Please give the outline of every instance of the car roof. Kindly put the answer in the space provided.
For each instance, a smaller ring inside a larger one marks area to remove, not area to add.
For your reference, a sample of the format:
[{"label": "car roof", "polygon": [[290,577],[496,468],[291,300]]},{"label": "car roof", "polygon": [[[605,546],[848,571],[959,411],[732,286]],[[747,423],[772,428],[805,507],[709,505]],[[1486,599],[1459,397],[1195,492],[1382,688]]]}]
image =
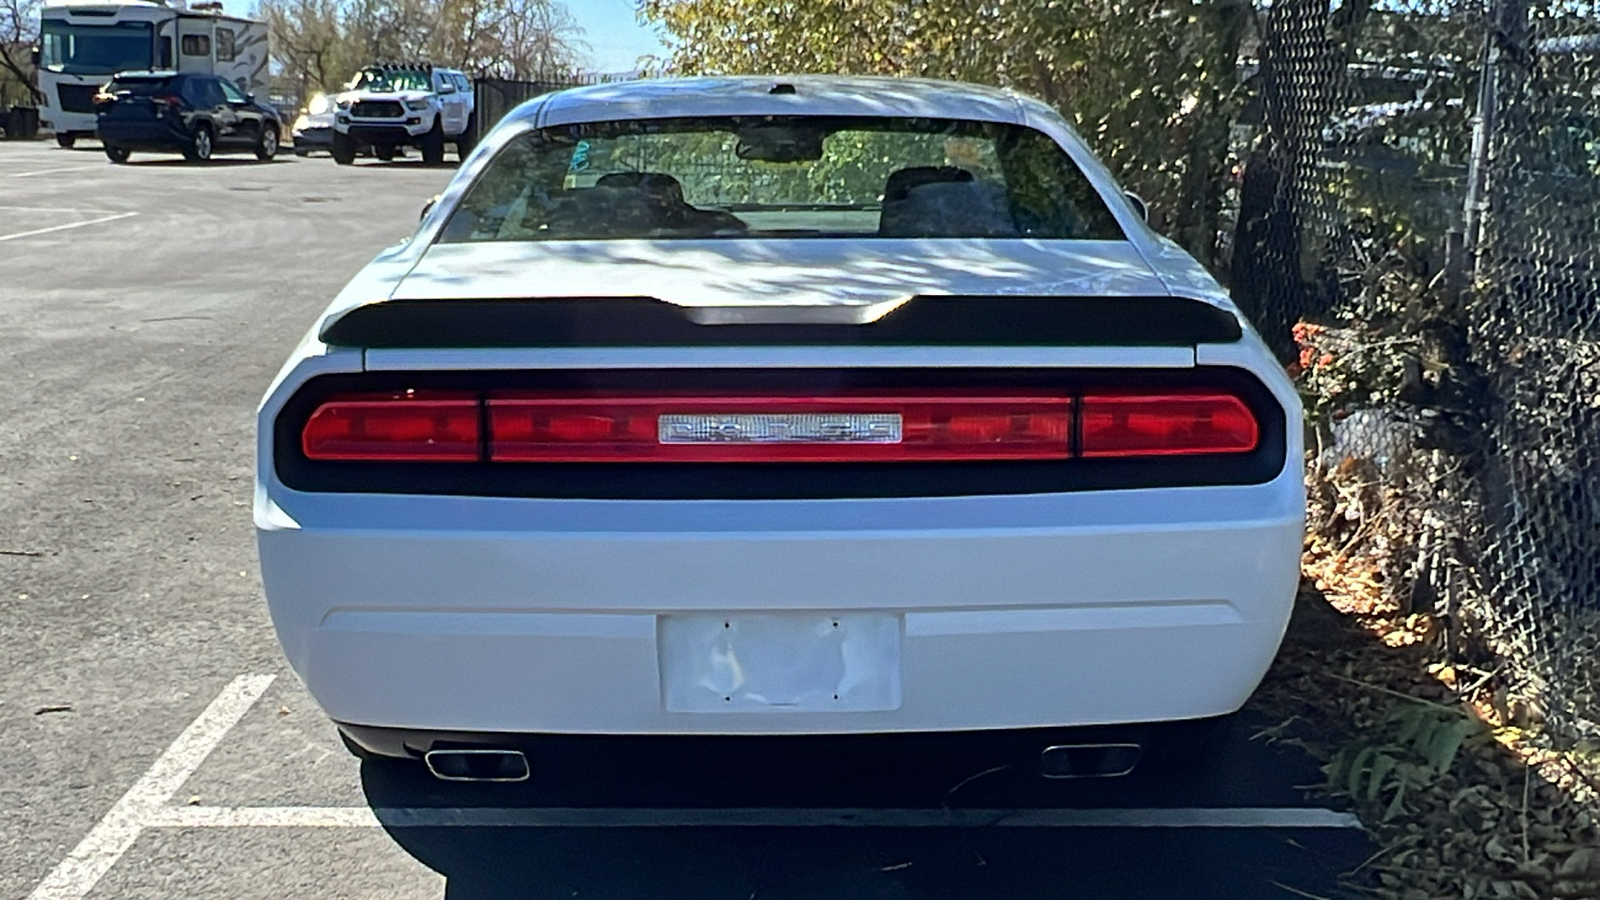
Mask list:
[{"label": "car roof", "polygon": [[869,76],[783,75],[675,78],[608,83],[569,89],[521,106],[507,117],[548,125],[621,119],[743,115],[820,115],[966,119],[1021,124],[1025,118],[1018,95],[1002,89],[958,82]]},{"label": "car roof", "polygon": [[113,79],[123,79],[127,78],[142,79],[173,78],[190,73],[182,73],[172,70],[124,70],[114,74]]}]

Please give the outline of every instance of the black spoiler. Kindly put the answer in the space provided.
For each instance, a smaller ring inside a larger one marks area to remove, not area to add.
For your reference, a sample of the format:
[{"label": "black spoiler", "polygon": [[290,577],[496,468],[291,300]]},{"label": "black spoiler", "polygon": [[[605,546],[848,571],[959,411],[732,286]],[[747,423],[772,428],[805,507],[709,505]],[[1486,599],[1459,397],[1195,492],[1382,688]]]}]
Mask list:
[{"label": "black spoiler", "polygon": [[1199,300],[1175,297],[1022,296],[1007,295],[979,296],[928,295],[915,297],[880,318],[864,324],[806,323],[699,324],[690,317],[703,311],[646,297],[406,300],[383,301],[352,309],[329,323],[319,336],[327,344],[372,349],[400,349],[828,345],[977,346],[1192,346],[1197,344],[1237,342],[1243,336],[1240,322],[1232,312]]}]

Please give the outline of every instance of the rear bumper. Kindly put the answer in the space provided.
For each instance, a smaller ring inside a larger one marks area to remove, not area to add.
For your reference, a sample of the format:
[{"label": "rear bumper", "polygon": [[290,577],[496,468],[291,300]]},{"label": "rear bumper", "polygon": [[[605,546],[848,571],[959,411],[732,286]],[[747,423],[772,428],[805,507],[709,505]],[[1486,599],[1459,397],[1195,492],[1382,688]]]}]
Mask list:
[{"label": "rear bumper", "polygon": [[294,131],[292,137],[294,150],[319,149],[327,149],[331,147],[333,139],[333,128],[324,126]]},{"label": "rear bumper", "polygon": [[[726,783],[747,785],[769,780],[774,753],[781,753],[786,766],[814,765],[820,778],[831,780],[838,775],[841,760],[858,772],[878,768],[888,776],[903,769],[907,758],[944,760],[956,769],[948,783],[954,783],[969,774],[972,759],[1012,760],[1034,765],[1042,748],[1062,744],[1136,743],[1145,748],[1147,760],[1174,750],[1191,756],[1229,726],[1229,717],[1154,724],[948,732],[804,736],[575,736],[534,733],[470,732],[385,728],[338,723],[339,730],[368,753],[393,758],[420,757],[432,748],[517,748],[535,760],[536,769],[568,759],[599,768],[635,766],[639,759],[649,758],[656,770],[716,771],[727,777]],[[741,770],[749,771],[749,778],[733,777]]]},{"label": "rear bumper", "polygon": [[159,122],[145,122],[122,123],[106,121],[99,124],[96,134],[105,145],[137,150],[178,150],[190,145],[190,136],[175,127]]},{"label": "rear bumper", "polygon": [[[1234,712],[1248,698],[1276,653],[1296,590],[1304,503],[1295,466],[1267,485],[996,497],[822,501],[585,501],[296,493],[276,486],[258,491],[257,516],[262,573],[274,622],[291,663],[331,718],[355,725],[426,731],[597,734],[836,734],[1056,727],[1192,719]],[[808,612],[889,614],[900,630],[896,704],[872,710],[689,712],[668,710],[662,621],[668,615]]]},{"label": "rear bumper", "polygon": [[41,111],[41,126],[53,129],[58,135],[69,134],[77,136],[94,137],[97,129],[97,117],[94,112],[80,113],[65,111],[57,105]]}]

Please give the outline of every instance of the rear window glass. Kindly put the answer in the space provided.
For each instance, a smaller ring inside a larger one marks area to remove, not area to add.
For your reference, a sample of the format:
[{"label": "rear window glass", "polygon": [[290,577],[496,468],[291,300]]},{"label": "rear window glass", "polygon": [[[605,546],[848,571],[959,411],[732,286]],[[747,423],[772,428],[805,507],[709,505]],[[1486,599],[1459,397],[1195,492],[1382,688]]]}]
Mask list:
[{"label": "rear window glass", "polygon": [[120,77],[111,81],[109,92],[113,94],[126,93],[137,96],[143,96],[161,93],[171,93],[172,84],[175,79],[171,77],[138,78]]},{"label": "rear window glass", "polygon": [[628,238],[854,237],[937,238],[1125,239],[1106,206],[1072,159],[1047,135],[1026,127],[984,122],[899,118],[732,117],[620,121],[546,128],[521,135],[500,151],[467,193],[441,235],[444,242]]}]

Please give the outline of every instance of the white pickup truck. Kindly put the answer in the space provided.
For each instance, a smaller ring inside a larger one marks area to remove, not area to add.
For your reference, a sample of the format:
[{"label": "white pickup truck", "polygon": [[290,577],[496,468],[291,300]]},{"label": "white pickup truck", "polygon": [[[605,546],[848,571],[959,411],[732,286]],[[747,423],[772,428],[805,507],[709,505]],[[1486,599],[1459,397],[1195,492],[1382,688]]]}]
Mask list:
[{"label": "white pickup truck", "polygon": [[424,64],[372,65],[359,72],[346,91],[339,95],[334,120],[332,154],[337,164],[351,165],[359,148],[368,145],[379,160],[391,160],[402,145],[419,147],[425,164],[442,164],[446,142],[454,143],[461,159],[471,151],[476,130],[475,101],[471,83],[462,72]]}]

